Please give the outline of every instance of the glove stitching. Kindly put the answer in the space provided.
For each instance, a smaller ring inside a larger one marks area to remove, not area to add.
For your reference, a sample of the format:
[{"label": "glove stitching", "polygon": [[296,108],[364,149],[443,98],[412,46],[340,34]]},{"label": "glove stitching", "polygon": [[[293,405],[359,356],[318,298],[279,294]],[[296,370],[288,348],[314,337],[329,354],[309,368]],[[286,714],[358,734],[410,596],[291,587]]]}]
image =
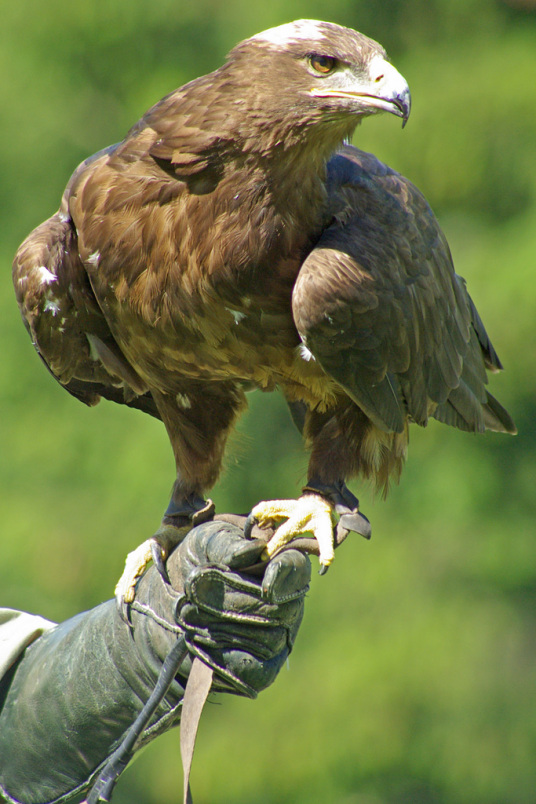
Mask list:
[{"label": "glove stitching", "polygon": [[217,676],[225,680],[236,690],[248,697],[254,699],[258,694],[256,690],[246,683],[222,667],[215,663],[211,656],[190,640],[186,639],[186,641],[189,651],[199,658],[213,669]]},{"label": "glove stitching", "polygon": [[[206,602],[198,595],[197,588],[199,583],[204,581],[207,577],[210,579],[215,579],[223,583],[229,589],[252,594],[251,585],[242,585],[231,580],[228,577],[222,578],[222,573],[218,570],[207,569],[203,571],[203,575],[199,574],[188,580],[185,590],[190,601],[203,611],[216,615],[220,619],[244,622],[270,627],[274,625],[284,625],[284,620],[278,617],[259,615],[250,613],[248,614],[235,611],[229,612],[212,606]],[[256,587],[254,595],[261,604],[262,600]],[[176,620],[177,619],[178,604],[176,607]],[[181,600],[176,603],[180,604]]]},{"label": "glove stitching", "polygon": [[212,578],[217,578],[226,585],[236,590],[252,596],[260,600],[262,597],[262,590],[259,584],[251,581],[246,580],[236,573],[232,571],[225,565],[211,564],[206,564],[202,566],[195,567],[188,577],[186,583],[188,585],[193,585],[201,578],[207,577]]},{"label": "glove stitching", "polygon": [[[256,698],[258,693],[255,689],[224,668],[217,664],[207,652],[201,648],[200,643],[204,643],[208,647],[212,647],[217,650],[222,650],[222,635],[219,633],[217,642],[213,639],[208,628],[204,629],[199,626],[192,626],[183,619],[180,610],[190,602],[184,597],[177,600],[177,607],[176,616],[184,634],[184,638],[190,654],[194,655],[207,664],[214,670],[217,676],[227,682],[236,691],[250,698]],[[233,643],[226,647],[237,647]]]},{"label": "glove stitching", "polygon": [[181,634],[181,628],[173,623],[169,622],[160,616],[150,607],[135,600],[130,605],[131,609],[149,618],[166,630],[175,634]]},{"label": "glove stitching", "polygon": [[303,591],[288,593],[285,595],[278,595],[275,597],[271,597],[271,601],[273,604],[277,604],[289,602],[294,600],[298,600],[306,595],[310,588],[308,584],[307,586],[303,587]]},{"label": "glove stitching", "polygon": [[204,577],[207,576],[220,578],[229,587],[257,598],[262,603],[266,605],[276,605],[294,600],[298,600],[306,595],[310,588],[309,584],[298,590],[291,591],[284,594],[280,593],[276,594],[272,592],[269,600],[265,600],[263,590],[253,582],[243,581],[237,574],[230,574],[228,570],[224,567],[220,568],[216,565],[205,567],[200,567],[195,575],[189,579],[188,585],[195,586],[200,576]]},{"label": "glove stitching", "polygon": [[178,714],[182,707],[183,702],[182,700],[166,712],[153,723],[148,726],[142,733],[136,745],[136,750],[140,749],[147,743],[164,731],[178,719]]},{"label": "glove stitching", "polygon": [[[196,644],[200,644],[217,651],[223,652],[226,650],[238,650],[249,654],[257,658],[268,660],[272,657],[272,650],[259,641],[242,636],[238,637],[221,632],[218,632],[217,637],[213,637],[211,632],[199,629],[184,623],[184,631],[191,635]],[[286,641],[288,645],[288,629],[284,629],[287,637]]]}]

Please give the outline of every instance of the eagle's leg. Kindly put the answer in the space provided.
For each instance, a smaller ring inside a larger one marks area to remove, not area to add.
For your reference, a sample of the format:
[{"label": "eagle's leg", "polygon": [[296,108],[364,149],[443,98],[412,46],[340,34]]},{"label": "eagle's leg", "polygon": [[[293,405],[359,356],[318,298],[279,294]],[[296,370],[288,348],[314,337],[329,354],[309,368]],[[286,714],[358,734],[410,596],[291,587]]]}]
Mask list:
[{"label": "eagle's leg", "polygon": [[299,500],[281,500],[261,502],[251,510],[248,520],[248,530],[254,522],[262,526],[273,525],[286,519],[267,544],[265,554],[268,559],[293,539],[306,533],[312,533],[318,543],[321,573],[325,572],[334,558],[334,528],[338,520],[347,531],[354,531],[370,539],[370,524],[367,518],[359,512],[359,502],[345,484],[344,478],[357,474],[359,470],[359,448],[368,427],[368,421],[362,412],[347,399],[336,408],[322,413],[305,409],[300,403],[289,405],[294,421],[312,448],[307,483]]},{"label": "eagle's leg", "polygon": [[152,391],[153,397],[170,439],[176,462],[177,476],[172,490],[171,499],[158,530],[147,540],[127,556],[124,571],[116,587],[115,594],[119,602],[132,602],[136,583],[152,559],[161,575],[167,580],[165,565],[168,555],[185,537],[192,527],[212,517],[214,512],[213,502],[205,499],[205,492],[213,486],[220,472],[224,448],[229,434],[240,410],[246,405],[244,392],[238,387],[228,382],[208,384],[189,381],[173,395]]},{"label": "eagle's leg", "polygon": [[370,538],[371,530],[369,521],[359,510],[359,501],[342,480],[329,484],[323,483],[319,480],[311,478],[304,490],[312,493],[316,493],[327,499],[332,505],[335,513],[340,519],[341,524],[348,530],[359,534],[368,539]]},{"label": "eagle's leg", "polygon": [[184,492],[184,482],[178,479],[174,483],[171,499],[160,526],[152,536],[127,555],[124,571],[115,588],[115,595],[118,601],[128,603],[133,602],[136,583],[152,560],[165,581],[169,583],[166,567],[166,560],[175,547],[182,542],[191,528],[211,518],[215,509],[211,500],[206,500],[200,495],[194,492]]},{"label": "eagle's leg", "polygon": [[163,578],[168,581],[165,565],[167,558],[172,551],[185,537],[191,528],[202,523],[213,517],[215,509],[212,500],[206,499],[195,490],[191,490],[190,484],[182,479],[178,469],[176,481],[173,486],[170,502],[165,512],[160,526],[156,532],[150,540],[152,559]]}]

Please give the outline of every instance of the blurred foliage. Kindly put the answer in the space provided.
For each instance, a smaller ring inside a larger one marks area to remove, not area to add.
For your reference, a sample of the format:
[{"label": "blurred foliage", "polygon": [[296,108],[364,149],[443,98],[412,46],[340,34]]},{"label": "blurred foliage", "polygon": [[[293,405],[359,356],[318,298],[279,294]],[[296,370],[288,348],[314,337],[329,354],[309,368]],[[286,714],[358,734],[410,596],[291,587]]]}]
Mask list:
[{"label": "blurred foliage", "polygon": [[[521,0],[277,0],[260,5],[244,0],[203,0],[182,4],[168,0],[1,1],[0,39],[0,254],[2,263],[0,305],[1,497],[0,575],[1,603],[61,620],[110,596],[127,551],[152,532],[166,503],[174,466],[163,427],[141,414],[104,404],[90,411],[63,392],[42,367],[20,322],[10,283],[10,259],[25,234],[57,208],[63,187],[78,161],[121,137],[149,105],[180,84],[219,65],[236,41],[272,25],[305,16],[348,24],[381,41],[411,85],[415,109],[404,133],[386,117],[366,121],[355,141],[410,177],[429,197],[448,235],[459,272],[465,277],[507,369],[491,386],[519,423],[519,437],[469,436],[433,423],[424,431],[414,428],[409,461],[401,482],[385,503],[356,488],[375,531],[371,544],[355,538],[345,544],[326,578],[314,577],[303,626],[287,671],[255,702],[222,697],[204,713],[192,782],[199,802],[381,804],[530,804],[536,791],[536,621],[535,319],[536,315],[536,16],[533,2]],[[298,494],[307,461],[280,398],[257,394],[234,439],[227,470],[214,494],[219,510],[247,510],[257,499]],[[177,732],[154,743],[123,777],[113,801],[161,804],[179,800],[180,780]]]}]

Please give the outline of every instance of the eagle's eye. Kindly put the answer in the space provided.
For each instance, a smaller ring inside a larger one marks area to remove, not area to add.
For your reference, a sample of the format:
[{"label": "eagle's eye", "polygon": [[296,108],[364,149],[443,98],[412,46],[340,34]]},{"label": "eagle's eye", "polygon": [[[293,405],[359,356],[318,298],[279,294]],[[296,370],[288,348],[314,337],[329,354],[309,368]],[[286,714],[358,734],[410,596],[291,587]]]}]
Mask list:
[{"label": "eagle's eye", "polygon": [[321,74],[326,75],[332,72],[337,67],[337,60],[336,58],[324,55],[313,54],[309,58],[311,66],[315,71]]}]

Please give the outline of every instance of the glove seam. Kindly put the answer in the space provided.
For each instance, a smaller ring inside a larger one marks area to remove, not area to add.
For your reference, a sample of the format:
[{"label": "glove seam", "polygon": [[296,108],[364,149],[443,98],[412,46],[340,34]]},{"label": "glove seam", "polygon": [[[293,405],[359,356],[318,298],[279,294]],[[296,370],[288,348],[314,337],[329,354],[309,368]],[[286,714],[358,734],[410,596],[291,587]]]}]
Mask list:
[{"label": "glove seam", "polygon": [[[247,593],[255,597],[262,605],[262,597],[257,593],[253,593],[251,587],[234,582],[227,577],[222,577],[222,572],[215,568],[203,568],[203,572],[192,578],[188,579],[186,592],[189,600],[203,611],[215,615],[220,619],[234,621],[247,622],[272,628],[273,624],[284,625],[284,619],[249,613],[245,614],[240,612],[228,612],[223,609],[212,606],[199,597],[197,590],[198,583],[205,581],[207,577],[210,579],[214,578],[233,590]],[[176,606],[176,621],[181,622],[178,613],[184,600],[178,599]],[[274,605],[269,602],[264,605]]]},{"label": "glove seam", "polygon": [[196,573],[188,579],[187,585],[191,586],[195,586],[200,576],[217,577],[221,579],[224,575],[224,583],[228,586],[237,591],[246,593],[256,598],[262,603],[266,605],[274,605],[300,599],[309,591],[310,585],[308,584],[302,589],[284,594],[276,594],[268,599],[265,598],[262,588],[260,590],[256,584],[249,581],[243,581],[240,576],[233,572],[232,573],[225,567],[220,567],[215,565],[198,568]]},{"label": "glove seam", "polygon": [[186,640],[189,651],[199,658],[199,659],[212,668],[218,677],[223,679],[230,683],[235,690],[252,699],[256,698],[258,693],[255,689],[216,663],[209,654],[204,651],[192,641]]},{"label": "glove seam", "polygon": [[[174,634],[182,634],[182,630],[180,626],[168,621],[160,616],[150,607],[135,600],[130,604],[130,608],[140,614],[147,617],[166,630]],[[181,598],[179,597],[177,601],[173,602],[177,605]]]}]

